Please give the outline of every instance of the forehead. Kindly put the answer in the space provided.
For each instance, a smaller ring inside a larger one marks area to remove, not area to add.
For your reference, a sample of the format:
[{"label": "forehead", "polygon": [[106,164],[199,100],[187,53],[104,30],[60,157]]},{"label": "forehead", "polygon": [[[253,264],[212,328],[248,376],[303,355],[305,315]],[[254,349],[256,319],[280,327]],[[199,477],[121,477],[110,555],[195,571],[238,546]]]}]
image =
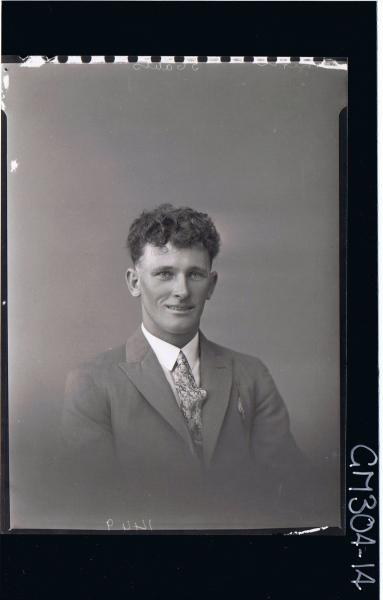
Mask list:
[{"label": "forehead", "polygon": [[178,248],[169,242],[164,246],[160,247],[149,244],[145,245],[143,253],[139,261],[140,266],[154,267],[155,266],[172,266],[178,268],[186,268],[192,266],[198,266],[202,268],[210,268],[210,258],[206,249],[202,245],[198,245],[186,248]]}]

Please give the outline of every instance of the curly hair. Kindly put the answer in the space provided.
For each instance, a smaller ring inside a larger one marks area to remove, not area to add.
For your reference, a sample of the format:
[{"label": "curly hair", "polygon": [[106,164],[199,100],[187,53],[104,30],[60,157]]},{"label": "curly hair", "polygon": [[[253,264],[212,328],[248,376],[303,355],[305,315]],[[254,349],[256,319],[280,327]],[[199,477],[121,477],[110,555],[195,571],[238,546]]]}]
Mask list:
[{"label": "curly hair", "polygon": [[169,242],[179,248],[186,248],[201,244],[208,252],[211,263],[218,253],[220,245],[220,236],[211,218],[206,214],[187,207],[181,207],[177,208],[170,204],[163,204],[152,210],[143,211],[139,217],[134,220],[130,228],[127,240],[127,246],[134,264],[139,260],[143,253],[145,245],[149,244],[159,247],[163,247]]}]

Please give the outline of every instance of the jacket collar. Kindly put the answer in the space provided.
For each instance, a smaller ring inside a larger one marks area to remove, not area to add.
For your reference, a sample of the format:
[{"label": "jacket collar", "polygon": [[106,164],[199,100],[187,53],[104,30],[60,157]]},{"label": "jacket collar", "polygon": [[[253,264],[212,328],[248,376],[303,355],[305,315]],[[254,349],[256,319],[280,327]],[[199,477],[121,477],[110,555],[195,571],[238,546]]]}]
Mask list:
[{"label": "jacket collar", "polygon": [[[153,351],[144,336],[140,327],[128,340],[126,346],[126,361],[118,364],[142,395],[146,399],[162,418],[166,420],[188,445],[192,444],[189,432],[176,400],[159,363]],[[216,345],[212,343],[200,332],[200,361],[201,387],[209,393],[203,408],[202,420],[203,426],[203,440],[205,464],[210,465],[223,423],[229,401],[232,382],[232,361]]]}]

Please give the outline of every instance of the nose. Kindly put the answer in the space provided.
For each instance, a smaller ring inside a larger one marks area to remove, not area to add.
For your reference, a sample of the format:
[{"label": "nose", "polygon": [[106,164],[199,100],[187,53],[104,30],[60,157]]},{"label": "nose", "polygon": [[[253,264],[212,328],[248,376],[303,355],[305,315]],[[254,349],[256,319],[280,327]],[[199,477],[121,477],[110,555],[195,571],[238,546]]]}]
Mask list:
[{"label": "nose", "polygon": [[184,275],[180,275],[175,279],[175,284],[173,290],[173,295],[178,298],[180,299],[184,299],[189,295],[189,291],[186,277]]}]

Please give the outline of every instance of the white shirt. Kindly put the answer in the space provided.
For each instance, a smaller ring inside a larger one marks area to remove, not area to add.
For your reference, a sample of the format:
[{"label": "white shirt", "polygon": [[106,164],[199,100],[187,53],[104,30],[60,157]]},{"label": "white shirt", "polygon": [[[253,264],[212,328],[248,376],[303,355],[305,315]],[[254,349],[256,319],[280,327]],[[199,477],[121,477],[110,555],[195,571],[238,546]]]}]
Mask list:
[{"label": "white shirt", "polygon": [[183,352],[191,368],[197,386],[200,386],[200,369],[199,346],[199,332],[181,349],[151,334],[142,323],[141,327],[144,335],[156,356],[162,368],[166,378],[173,392],[178,404],[179,400],[173,377],[172,370],[177,360],[180,350]]}]

